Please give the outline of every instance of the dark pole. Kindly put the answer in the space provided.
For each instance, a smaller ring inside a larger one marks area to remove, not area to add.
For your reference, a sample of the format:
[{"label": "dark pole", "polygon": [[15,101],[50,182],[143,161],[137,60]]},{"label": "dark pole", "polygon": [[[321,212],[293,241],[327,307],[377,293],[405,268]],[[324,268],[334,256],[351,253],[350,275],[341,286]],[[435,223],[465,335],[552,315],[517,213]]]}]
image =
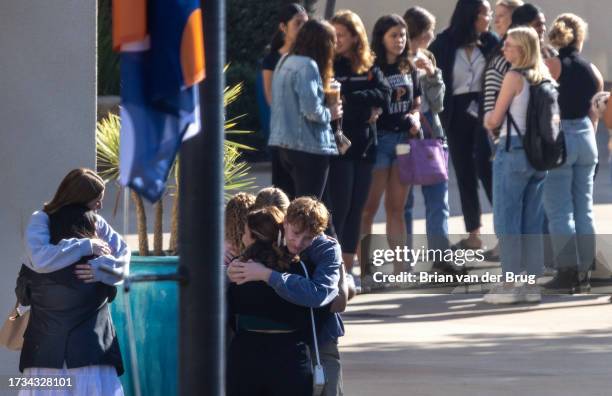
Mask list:
[{"label": "dark pole", "polygon": [[203,132],[183,144],[180,161],[180,268],[189,279],[180,288],[179,365],[179,395],[220,396],[225,395],[225,311],[222,263],[223,229],[223,152],[224,130],[223,90],[225,84],[223,70],[225,59],[225,0],[201,0],[205,41],[206,77],[200,88],[200,103]]},{"label": "dark pole", "polygon": [[334,14],[335,10],[335,8],[336,0],[327,0],[326,3],[325,13],[324,16],[327,20],[332,18]]}]

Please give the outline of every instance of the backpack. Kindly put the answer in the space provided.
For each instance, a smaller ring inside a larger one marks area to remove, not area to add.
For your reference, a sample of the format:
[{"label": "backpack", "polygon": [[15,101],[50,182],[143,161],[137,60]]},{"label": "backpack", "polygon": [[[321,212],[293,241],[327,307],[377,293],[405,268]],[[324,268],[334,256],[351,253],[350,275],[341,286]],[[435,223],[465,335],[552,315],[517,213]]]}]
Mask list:
[{"label": "backpack", "polygon": [[527,113],[526,131],[523,136],[509,111],[507,115],[507,129],[506,152],[510,147],[510,123],[514,128],[522,141],[527,159],[533,168],[539,171],[545,171],[559,167],[565,163],[567,154],[563,132],[560,127],[560,109],[557,101],[558,97],[558,91],[555,85],[549,80],[544,80],[538,84],[530,85],[530,96]]}]

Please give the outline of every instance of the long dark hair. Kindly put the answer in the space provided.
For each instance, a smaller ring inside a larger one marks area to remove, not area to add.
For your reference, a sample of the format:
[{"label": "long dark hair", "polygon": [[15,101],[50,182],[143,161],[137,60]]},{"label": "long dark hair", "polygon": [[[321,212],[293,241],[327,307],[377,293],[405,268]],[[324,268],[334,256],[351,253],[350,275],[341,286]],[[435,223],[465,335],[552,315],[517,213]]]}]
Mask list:
[{"label": "long dark hair", "polygon": [[44,205],[43,211],[50,215],[65,205],[74,204],[80,204],[85,205],[100,197],[104,191],[105,185],[103,179],[93,170],[86,168],[78,168],[70,171],[61,182],[52,200]]},{"label": "long dark hair", "polygon": [[476,43],[478,43],[480,35],[476,30],[475,23],[480,12],[480,8],[484,5],[484,0],[458,0],[450,21],[449,31],[454,44],[457,48]]},{"label": "long dark hair", "polygon": [[[384,45],[384,36],[391,28],[399,26],[405,29],[408,36],[408,29],[406,23],[402,17],[396,14],[391,14],[380,17],[376,22],[373,31],[371,43],[372,49],[376,56],[376,64],[381,65],[387,64],[386,49]],[[410,60],[410,41],[407,36],[405,50],[399,55],[398,60],[399,69],[403,73],[408,73],[413,70],[413,66]]]},{"label": "long dark hair", "polygon": [[295,41],[293,49],[289,52],[292,54],[306,56],[312,58],[317,64],[324,88],[328,86],[330,81],[333,76],[333,62],[335,51],[335,30],[327,21],[309,20],[301,28]]},{"label": "long dark hair", "polygon": [[76,238],[95,238],[96,234],[96,219],[95,212],[84,205],[76,204],[62,206],[62,207],[49,216],[50,218],[49,224],[50,242],[56,244],[63,239]]},{"label": "long dark hair", "polygon": [[[278,23],[288,24],[291,19],[296,15],[301,14],[306,14],[304,7],[296,3],[290,3],[281,8],[279,12]],[[275,52],[279,50],[285,43],[285,35],[278,26],[271,40],[270,45],[270,52]]]},{"label": "long dark hair", "polygon": [[251,259],[260,262],[269,268],[284,271],[290,268],[291,264],[299,261],[299,256],[293,255],[280,243],[283,238],[283,223],[285,215],[279,208],[273,206],[269,206],[261,209],[254,210],[247,215],[246,224],[251,234],[255,241],[243,251],[240,257],[245,261]]}]

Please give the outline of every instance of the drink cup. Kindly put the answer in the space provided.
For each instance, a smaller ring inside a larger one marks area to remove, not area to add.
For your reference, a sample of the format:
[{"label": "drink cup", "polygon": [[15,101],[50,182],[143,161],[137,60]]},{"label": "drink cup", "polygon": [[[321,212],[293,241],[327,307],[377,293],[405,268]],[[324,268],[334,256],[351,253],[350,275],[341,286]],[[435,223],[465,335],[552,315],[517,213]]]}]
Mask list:
[{"label": "drink cup", "polygon": [[334,80],[332,81],[331,81],[328,88],[325,93],[326,99],[328,105],[333,105],[339,102],[340,101],[341,93],[341,84]]}]

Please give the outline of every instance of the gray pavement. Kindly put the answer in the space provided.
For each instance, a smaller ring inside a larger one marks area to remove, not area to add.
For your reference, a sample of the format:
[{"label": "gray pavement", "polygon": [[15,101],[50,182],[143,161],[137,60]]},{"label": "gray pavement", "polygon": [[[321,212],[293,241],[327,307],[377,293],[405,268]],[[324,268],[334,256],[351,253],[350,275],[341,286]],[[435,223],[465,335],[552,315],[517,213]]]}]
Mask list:
[{"label": "gray pavement", "polygon": [[[563,396],[567,395],[612,396],[612,306],[603,295],[563,296],[545,296],[543,302],[537,305],[497,306],[484,305],[478,295],[440,295],[387,292],[356,296],[343,316],[347,333],[340,341],[346,395],[425,396],[451,395],[488,396],[522,395],[535,396]],[[595,222],[599,233],[612,234],[612,188],[607,145],[607,132],[601,128],[598,134],[601,167],[595,185]],[[464,233],[456,181],[451,171],[449,192],[451,215],[449,226],[451,234]],[[118,230],[122,230],[121,209],[116,217],[111,216],[116,188],[109,186],[103,214]],[[255,177],[257,187],[270,185],[270,164],[253,164],[251,175]],[[416,193],[414,233],[425,233],[424,208],[421,193]],[[481,191],[483,206],[483,233],[493,234],[490,206]],[[375,233],[385,233],[385,215],[382,206],[376,216]],[[136,232],[134,213],[130,210],[128,234]],[[165,212],[165,231],[169,228],[170,199]],[[127,235],[131,245],[136,247],[134,235]]]},{"label": "gray pavement", "polygon": [[528,395],[539,396],[563,396],[568,395],[609,396],[612,391],[612,306],[605,296],[571,296],[559,297],[547,296],[541,304],[504,307],[485,305],[475,295],[413,295],[388,293],[356,296],[343,316],[347,335],[341,339],[340,347],[347,395],[476,396]]}]

